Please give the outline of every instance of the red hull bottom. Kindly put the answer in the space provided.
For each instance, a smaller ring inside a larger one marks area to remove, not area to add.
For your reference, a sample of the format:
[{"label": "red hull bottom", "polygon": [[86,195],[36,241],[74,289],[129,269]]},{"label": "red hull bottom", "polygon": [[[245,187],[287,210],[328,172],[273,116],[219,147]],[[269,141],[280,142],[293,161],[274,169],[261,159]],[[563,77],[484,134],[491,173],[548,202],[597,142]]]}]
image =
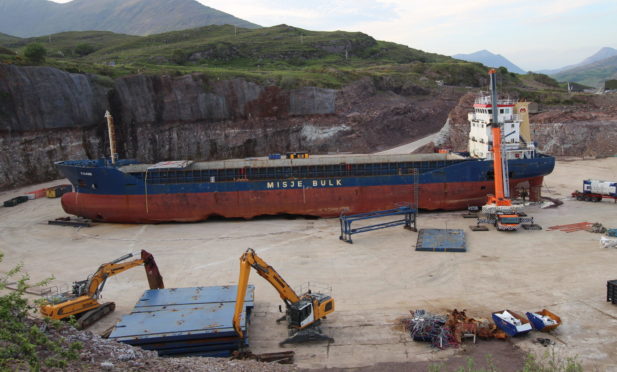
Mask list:
[{"label": "red hull bottom", "polygon": [[[102,195],[79,193],[69,193],[62,196],[62,206],[67,213],[99,221],[126,223],[191,222],[204,220],[212,216],[220,216],[230,218],[251,218],[261,215],[291,214],[324,217],[338,217],[341,212],[352,214],[393,208],[398,204],[412,201],[413,187],[409,185],[392,185],[386,186],[296,189],[234,192],[219,192],[191,194],[123,195]],[[420,184],[419,208],[426,210],[462,210],[471,205],[481,205],[486,202],[488,194],[493,192],[493,181],[453,184]],[[520,187],[529,190],[531,200],[539,200],[543,176],[533,178],[510,180],[513,195]]]}]

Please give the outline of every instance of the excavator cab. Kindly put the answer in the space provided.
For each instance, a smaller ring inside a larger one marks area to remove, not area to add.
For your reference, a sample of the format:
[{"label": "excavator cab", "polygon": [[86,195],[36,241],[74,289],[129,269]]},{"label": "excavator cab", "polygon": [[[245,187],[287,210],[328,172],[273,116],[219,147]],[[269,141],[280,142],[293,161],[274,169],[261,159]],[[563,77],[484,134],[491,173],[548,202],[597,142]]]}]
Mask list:
[{"label": "excavator cab", "polygon": [[289,328],[299,329],[303,328],[309,324],[312,324],[315,320],[313,309],[313,303],[309,300],[302,300],[298,302],[291,304],[288,309],[287,313],[287,317]]},{"label": "excavator cab", "polygon": [[77,297],[77,296],[81,296],[86,294],[87,292],[88,279],[87,279],[85,280],[84,280],[73,282],[72,289],[72,294]]},{"label": "excavator cab", "polygon": [[328,314],[334,312],[334,299],[329,296],[318,293],[313,293],[309,292],[302,297],[300,301],[290,304],[288,308],[288,323],[290,328],[302,329],[315,322],[323,318],[325,319]]}]

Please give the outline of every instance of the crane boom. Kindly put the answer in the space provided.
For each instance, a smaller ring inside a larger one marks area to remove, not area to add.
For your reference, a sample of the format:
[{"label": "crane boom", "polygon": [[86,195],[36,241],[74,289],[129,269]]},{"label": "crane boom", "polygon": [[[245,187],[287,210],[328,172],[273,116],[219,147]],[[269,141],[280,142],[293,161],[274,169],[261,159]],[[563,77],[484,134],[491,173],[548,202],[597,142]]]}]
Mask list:
[{"label": "crane boom", "polygon": [[497,202],[497,205],[503,205],[502,203],[506,200],[505,197],[504,186],[506,183],[504,177],[503,160],[501,136],[501,130],[498,118],[498,101],[496,83],[496,70],[492,69],[489,70],[492,107],[492,119],[491,126],[493,145],[493,162],[494,170],[495,192],[495,198]]}]

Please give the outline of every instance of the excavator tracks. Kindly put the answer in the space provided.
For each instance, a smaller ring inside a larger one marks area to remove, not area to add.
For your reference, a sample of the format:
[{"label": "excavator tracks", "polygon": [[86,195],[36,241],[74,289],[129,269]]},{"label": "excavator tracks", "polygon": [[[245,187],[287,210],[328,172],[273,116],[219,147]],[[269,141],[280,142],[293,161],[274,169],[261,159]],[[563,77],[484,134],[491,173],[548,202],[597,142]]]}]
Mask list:
[{"label": "excavator tracks", "polygon": [[83,314],[77,321],[77,325],[78,329],[85,329],[87,328],[102,318],[115,310],[115,302],[106,302],[100,306]]}]

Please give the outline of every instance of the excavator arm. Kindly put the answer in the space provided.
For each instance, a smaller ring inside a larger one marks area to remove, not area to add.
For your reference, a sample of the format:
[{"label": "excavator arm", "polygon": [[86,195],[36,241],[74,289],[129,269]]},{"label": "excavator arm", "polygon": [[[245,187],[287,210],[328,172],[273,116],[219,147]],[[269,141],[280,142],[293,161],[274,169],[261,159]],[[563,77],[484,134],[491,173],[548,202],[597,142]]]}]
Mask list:
[{"label": "excavator arm", "polygon": [[287,306],[300,300],[298,296],[295,292],[278,273],[274,268],[269,265],[258,256],[252,248],[248,248],[246,252],[240,257],[240,269],[236,302],[233,323],[235,329],[239,336],[243,338],[243,333],[240,326],[240,317],[242,313],[250,274],[250,269],[253,268],[277,290],[281,298]]},{"label": "excavator arm", "polygon": [[155,289],[164,288],[163,280],[153,257],[149,252],[142,250],[140,259],[136,259],[129,261],[121,262],[135,255],[130,253],[115,260],[101,265],[88,281],[87,291],[84,295],[94,298],[99,298],[101,292],[104,286],[106,280],[110,277],[121,273],[137,266],[144,265],[150,288]]},{"label": "excavator arm", "polygon": [[[111,276],[116,275],[137,266],[144,265],[150,288],[155,289],[164,288],[163,278],[160,273],[152,255],[142,249],[140,259],[135,259],[131,261],[121,262],[133,257],[133,254],[128,254],[108,263],[101,265],[93,275],[87,280],[75,282],[73,292],[51,298],[46,302],[41,305],[41,313],[46,316],[56,319],[62,319],[73,315],[80,316],[87,312],[104,307],[97,301],[104,286],[106,280]],[[112,305],[109,311],[113,311],[114,303],[107,303]]]}]

